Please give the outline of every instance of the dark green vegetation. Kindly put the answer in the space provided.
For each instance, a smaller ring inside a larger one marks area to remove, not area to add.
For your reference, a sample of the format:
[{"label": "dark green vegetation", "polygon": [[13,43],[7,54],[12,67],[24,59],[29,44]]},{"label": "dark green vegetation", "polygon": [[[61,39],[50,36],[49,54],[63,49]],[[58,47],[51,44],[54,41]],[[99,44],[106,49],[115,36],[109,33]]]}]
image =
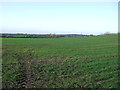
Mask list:
[{"label": "dark green vegetation", "polygon": [[17,88],[21,87],[32,88],[30,87],[39,88],[61,88],[59,87],[68,88],[118,88],[118,73],[119,69],[118,64],[118,35],[105,35],[101,36],[81,37],[74,37],[52,38],[3,38],[3,48],[2,46],[3,54],[3,88],[13,88],[11,87]]},{"label": "dark green vegetation", "polygon": [[88,35],[78,34],[0,34],[0,37],[7,38],[53,38],[66,37],[72,37],[85,36],[93,36],[93,34]]}]

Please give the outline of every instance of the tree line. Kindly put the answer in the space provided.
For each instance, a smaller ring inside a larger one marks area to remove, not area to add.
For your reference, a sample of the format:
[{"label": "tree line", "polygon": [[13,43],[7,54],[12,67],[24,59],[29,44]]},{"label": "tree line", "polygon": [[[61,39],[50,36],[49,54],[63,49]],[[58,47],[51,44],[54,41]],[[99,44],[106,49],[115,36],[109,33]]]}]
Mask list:
[{"label": "tree line", "polygon": [[86,36],[95,36],[92,34],[88,35],[78,34],[0,34],[0,37],[5,38],[53,38],[66,37],[73,37]]}]

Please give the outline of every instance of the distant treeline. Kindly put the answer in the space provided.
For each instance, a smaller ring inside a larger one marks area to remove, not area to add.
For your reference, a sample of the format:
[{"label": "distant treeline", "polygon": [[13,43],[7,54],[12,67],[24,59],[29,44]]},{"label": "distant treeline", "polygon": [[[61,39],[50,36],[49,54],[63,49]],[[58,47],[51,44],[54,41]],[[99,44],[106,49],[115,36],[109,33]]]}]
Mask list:
[{"label": "distant treeline", "polygon": [[87,36],[95,36],[92,34],[88,35],[78,34],[0,34],[0,37],[5,38],[54,38],[67,37],[74,37]]}]

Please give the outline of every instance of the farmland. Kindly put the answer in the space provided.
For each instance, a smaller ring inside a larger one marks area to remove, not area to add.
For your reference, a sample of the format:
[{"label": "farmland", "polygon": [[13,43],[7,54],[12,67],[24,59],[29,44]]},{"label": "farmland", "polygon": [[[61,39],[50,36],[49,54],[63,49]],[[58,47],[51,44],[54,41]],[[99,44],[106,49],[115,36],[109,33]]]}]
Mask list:
[{"label": "farmland", "polygon": [[30,88],[118,88],[118,73],[119,69],[118,64],[118,36],[117,34],[115,35],[91,36],[87,37],[72,37],[50,38],[2,38],[2,73],[2,84],[3,88],[23,88],[21,87]]}]

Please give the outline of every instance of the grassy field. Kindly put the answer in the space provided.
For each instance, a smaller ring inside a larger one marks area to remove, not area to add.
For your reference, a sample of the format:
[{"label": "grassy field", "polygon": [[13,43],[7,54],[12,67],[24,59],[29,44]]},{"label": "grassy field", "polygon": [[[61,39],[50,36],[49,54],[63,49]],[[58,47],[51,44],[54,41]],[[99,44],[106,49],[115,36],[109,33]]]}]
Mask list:
[{"label": "grassy field", "polygon": [[79,37],[75,37],[53,38],[3,38],[2,40],[3,44],[2,51],[3,58],[2,63],[3,77],[2,75],[3,83],[3,88],[19,88],[23,87],[30,88],[118,88],[118,73],[119,69],[118,64],[118,35],[102,35],[104,36],[99,36]]}]

